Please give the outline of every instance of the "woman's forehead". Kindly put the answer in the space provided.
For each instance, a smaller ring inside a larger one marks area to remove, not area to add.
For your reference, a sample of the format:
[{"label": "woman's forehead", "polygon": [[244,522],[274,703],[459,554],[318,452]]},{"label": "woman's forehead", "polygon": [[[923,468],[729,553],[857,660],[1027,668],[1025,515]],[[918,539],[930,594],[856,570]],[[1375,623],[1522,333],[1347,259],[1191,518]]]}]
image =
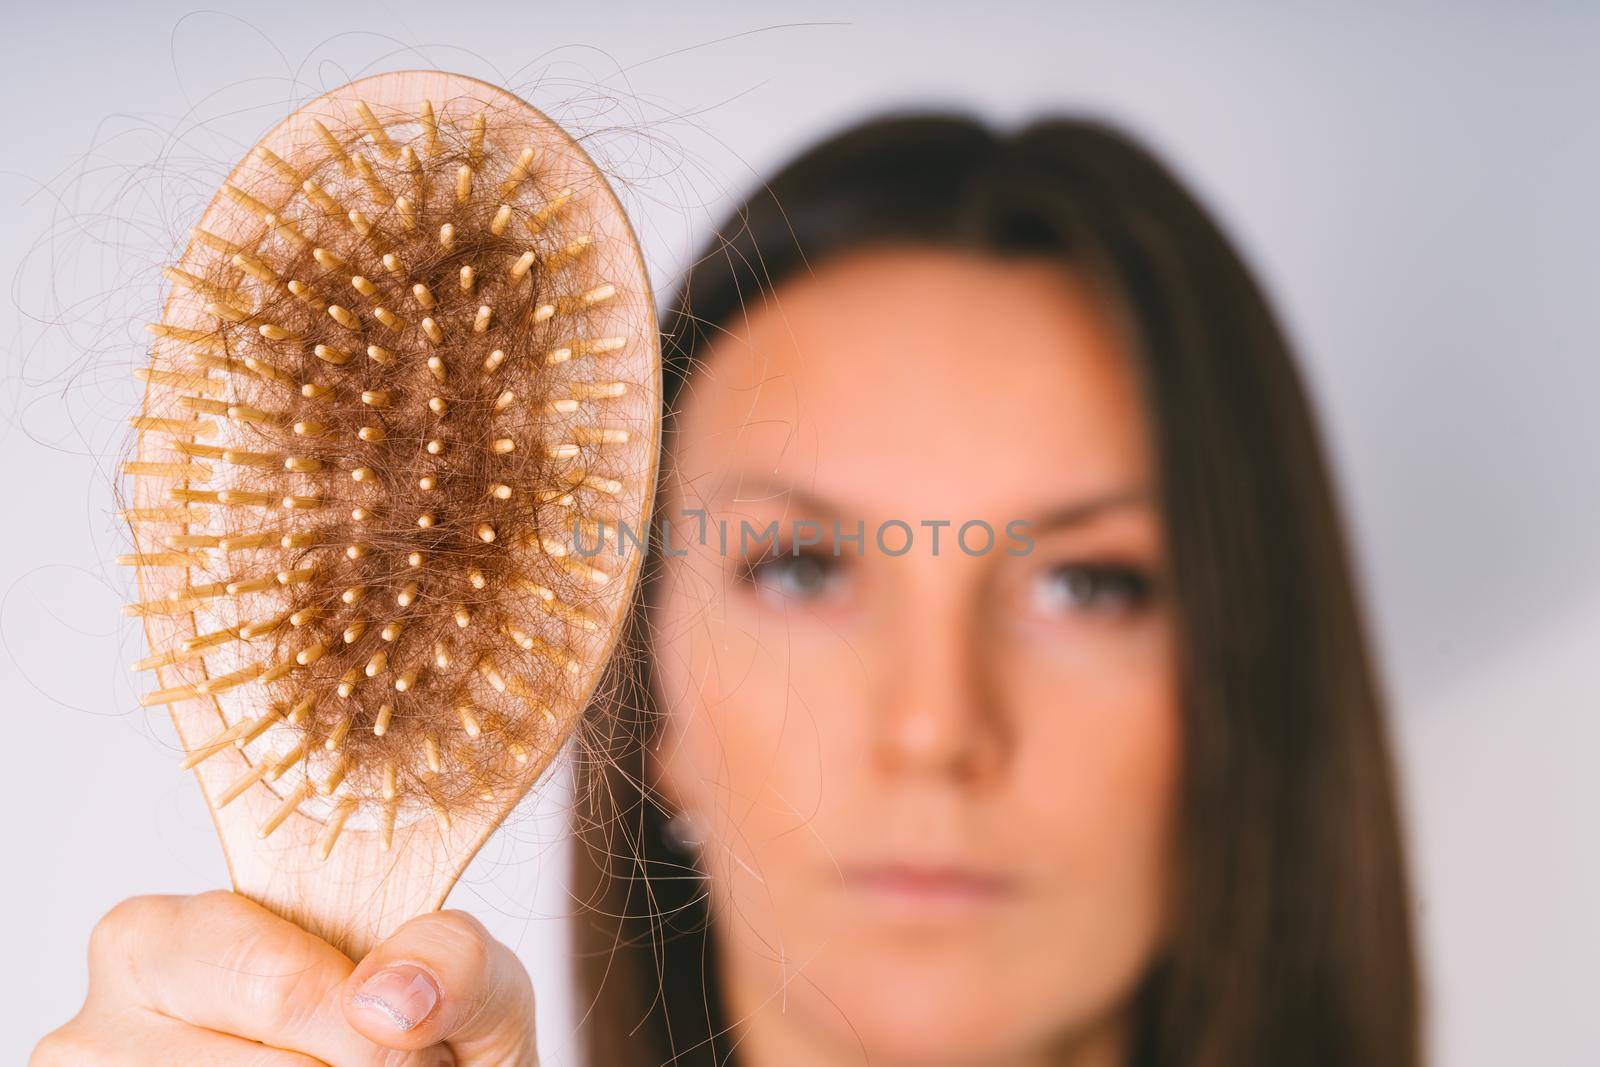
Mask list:
[{"label": "woman's forehead", "polygon": [[1059,263],[932,249],[884,249],[847,255],[784,283],[709,348],[681,405],[678,465],[680,472],[759,471],[777,481],[810,486],[824,496],[878,506],[990,508],[1148,480],[1144,417],[1126,349],[1088,283]]}]

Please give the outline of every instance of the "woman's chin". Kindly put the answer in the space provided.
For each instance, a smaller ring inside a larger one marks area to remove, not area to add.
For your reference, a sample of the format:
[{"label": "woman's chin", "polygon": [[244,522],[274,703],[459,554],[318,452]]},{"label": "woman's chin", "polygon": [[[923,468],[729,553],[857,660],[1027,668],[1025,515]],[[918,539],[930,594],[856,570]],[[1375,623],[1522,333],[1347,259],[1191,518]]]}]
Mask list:
[{"label": "woman's chin", "polygon": [[967,1009],[958,1014],[917,1007],[912,999],[890,1004],[894,997],[839,1005],[849,1017],[840,1019],[841,1032],[836,1035],[844,1047],[857,1046],[863,1051],[863,1061],[877,1067],[975,1067],[1009,1062],[1030,1047],[1030,1043],[993,1020],[979,1018],[978,1013]]},{"label": "woman's chin", "polygon": [[817,1006],[838,1030],[837,1039],[848,1045],[859,1045],[873,1067],[936,1067],[1004,1063],[1028,1048],[1037,1048],[1062,1021],[1059,996],[1049,1006],[1033,1003],[1040,991],[1019,988],[1018,976],[959,961],[924,958],[911,962],[898,954],[867,952],[832,953],[825,965],[806,968],[821,1002]]}]

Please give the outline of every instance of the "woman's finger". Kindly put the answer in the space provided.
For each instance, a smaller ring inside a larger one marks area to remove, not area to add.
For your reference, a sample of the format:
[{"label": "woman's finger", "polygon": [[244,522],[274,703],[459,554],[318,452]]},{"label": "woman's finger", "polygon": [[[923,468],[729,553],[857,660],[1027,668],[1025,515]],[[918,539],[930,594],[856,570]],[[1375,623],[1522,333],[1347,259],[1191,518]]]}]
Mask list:
[{"label": "woman's finger", "polygon": [[530,1067],[536,1062],[532,984],[524,968],[511,950],[491,937],[481,923],[460,911],[446,911],[414,918],[370,952],[346,983],[346,1013],[352,1025],[374,1041],[396,1048],[417,1049],[444,1042],[462,1065],[494,1064],[498,1067]]},{"label": "woman's finger", "polygon": [[401,1056],[366,1039],[347,1024],[340,1006],[343,985],[355,964],[333,946],[235,893],[214,892],[192,897],[141,897],[124,903],[107,916],[91,943],[91,970],[103,980],[126,983],[129,996],[151,1010],[195,1026],[256,1041],[273,1048],[299,1052],[341,1067],[389,1067],[437,1062],[414,1055]]},{"label": "woman's finger", "polygon": [[301,1053],[272,1048],[258,1043],[200,1028],[140,1008],[137,1017],[83,1013],[41,1041],[29,1059],[29,1067],[164,1067],[171,1064],[204,1064],[208,1067],[325,1067],[323,1061]]}]

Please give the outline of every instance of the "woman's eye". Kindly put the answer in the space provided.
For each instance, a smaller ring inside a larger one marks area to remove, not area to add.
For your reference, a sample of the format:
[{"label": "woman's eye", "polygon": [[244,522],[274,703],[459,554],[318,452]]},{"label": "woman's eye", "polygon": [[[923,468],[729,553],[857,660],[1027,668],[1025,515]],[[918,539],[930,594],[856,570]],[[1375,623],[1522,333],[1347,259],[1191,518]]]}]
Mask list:
[{"label": "woman's eye", "polygon": [[1132,611],[1144,605],[1151,598],[1152,582],[1148,575],[1138,568],[1112,564],[1064,564],[1052,568],[1039,576],[1035,584],[1033,599],[1037,607],[1049,614],[1084,612],[1112,614]]},{"label": "woman's eye", "polygon": [[758,591],[781,596],[786,599],[806,601],[819,599],[829,593],[837,583],[840,572],[840,561],[831,555],[781,553],[762,558],[742,568],[741,578],[755,586]]}]

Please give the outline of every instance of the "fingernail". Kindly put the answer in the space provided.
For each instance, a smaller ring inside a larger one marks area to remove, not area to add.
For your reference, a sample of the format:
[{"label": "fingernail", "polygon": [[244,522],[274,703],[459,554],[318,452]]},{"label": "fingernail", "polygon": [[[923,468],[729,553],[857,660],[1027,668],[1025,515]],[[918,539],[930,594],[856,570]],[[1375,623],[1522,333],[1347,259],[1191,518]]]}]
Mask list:
[{"label": "fingernail", "polygon": [[363,984],[352,999],[352,1006],[374,1013],[399,1032],[407,1032],[424,1022],[436,1006],[440,998],[439,989],[431,977],[420,968],[408,965],[394,965],[378,971]]}]

